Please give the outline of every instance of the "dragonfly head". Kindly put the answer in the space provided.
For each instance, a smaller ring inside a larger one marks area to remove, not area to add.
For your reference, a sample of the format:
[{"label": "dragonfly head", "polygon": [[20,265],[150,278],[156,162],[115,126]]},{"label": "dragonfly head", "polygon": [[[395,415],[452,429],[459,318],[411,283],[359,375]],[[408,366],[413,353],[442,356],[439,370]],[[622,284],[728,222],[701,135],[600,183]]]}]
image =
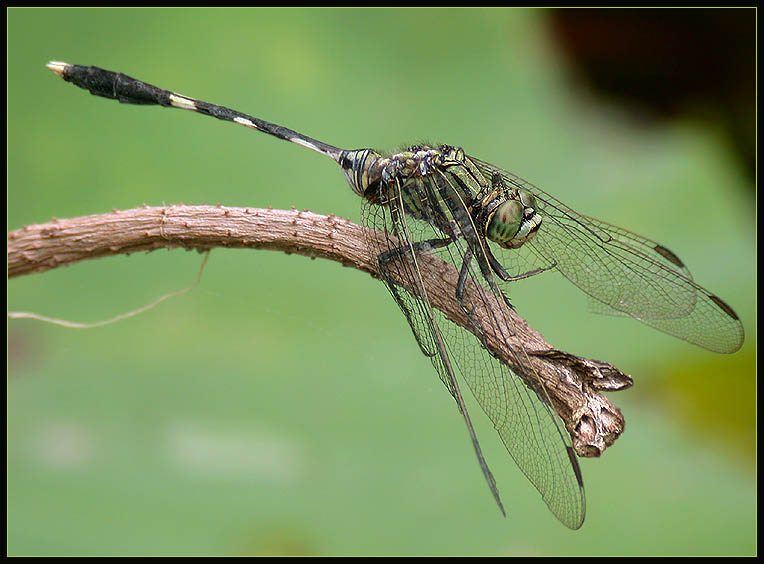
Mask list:
[{"label": "dragonfly head", "polygon": [[519,188],[510,192],[504,201],[498,204],[487,217],[485,232],[486,237],[503,247],[511,249],[518,248],[531,238],[539,228],[542,222],[542,218],[536,211],[536,199],[530,192],[521,188]]}]

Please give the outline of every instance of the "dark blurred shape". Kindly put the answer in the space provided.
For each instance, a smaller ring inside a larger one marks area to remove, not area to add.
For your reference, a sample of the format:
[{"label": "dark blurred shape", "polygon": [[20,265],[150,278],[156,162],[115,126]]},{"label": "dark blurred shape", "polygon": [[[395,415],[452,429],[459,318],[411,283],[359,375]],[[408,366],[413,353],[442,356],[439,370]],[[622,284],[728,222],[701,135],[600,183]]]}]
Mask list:
[{"label": "dark blurred shape", "polygon": [[668,119],[686,113],[720,123],[751,178],[755,176],[755,131],[756,13],[754,9],[710,9],[552,9],[549,14],[554,36],[576,70],[595,92],[615,98],[656,119]]}]

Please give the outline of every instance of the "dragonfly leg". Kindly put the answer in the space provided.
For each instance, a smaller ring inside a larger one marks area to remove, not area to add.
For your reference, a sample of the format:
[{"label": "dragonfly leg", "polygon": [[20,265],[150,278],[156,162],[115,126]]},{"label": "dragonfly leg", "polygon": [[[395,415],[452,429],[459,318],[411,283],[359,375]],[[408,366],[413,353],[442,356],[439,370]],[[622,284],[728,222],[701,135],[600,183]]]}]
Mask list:
[{"label": "dragonfly leg", "polygon": [[391,277],[388,268],[388,264],[397,259],[404,258],[411,252],[416,253],[427,250],[441,248],[446,246],[455,240],[451,238],[444,238],[440,239],[432,239],[418,242],[389,250],[378,255],[377,259],[380,272],[380,276],[384,279],[389,290],[394,299],[404,314],[413,332],[421,351],[428,357],[434,357],[438,352],[434,350],[429,350],[426,344],[419,335],[416,324],[413,322],[414,318],[409,306],[401,295],[396,285],[390,281]]},{"label": "dragonfly leg", "polygon": [[469,266],[473,256],[472,248],[468,246],[465,252],[457,283],[456,292],[456,297],[463,312],[470,322],[473,328],[479,333],[475,336],[483,343],[485,343],[485,334],[477,320],[473,315],[473,312],[468,310],[464,302],[464,296],[466,280],[469,273]]},{"label": "dragonfly leg", "polygon": [[469,266],[473,253],[471,247],[468,247],[464,255],[463,262],[461,267],[456,289],[456,296],[460,303],[462,303],[465,289],[466,278],[469,272]]},{"label": "dragonfly leg", "polygon": [[[473,314],[474,309],[470,312],[464,303],[464,296],[466,280],[469,273],[469,267],[471,260],[475,257],[474,252],[470,246],[465,252],[457,284],[456,295],[462,310],[476,332],[475,335],[485,347],[493,357],[494,354],[487,345],[484,331],[481,324]],[[508,307],[514,308],[505,294],[498,288],[493,280],[492,276],[482,262],[478,260],[481,265],[481,270],[484,270],[483,277],[489,285],[496,295],[501,295],[504,301]]]},{"label": "dragonfly leg", "polygon": [[[464,292],[463,278],[466,278],[469,266],[469,262],[473,256],[477,261],[481,271],[483,278],[490,287],[494,294],[501,295],[506,305],[514,310],[514,308],[508,298],[498,287],[493,277],[492,270],[502,279],[502,271],[505,275],[509,276],[498,261],[493,257],[489,245],[483,245],[484,253],[475,254],[470,245],[467,252],[465,252],[464,261],[460,272],[461,291]],[[487,257],[487,263],[485,259],[481,260],[481,257]],[[461,298],[457,292],[457,296],[461,302]],[[498,267],[501,272],[495,272]],[[458,283],[456,292],[460,289]]]},{"label": "dragonfly leg", "polygon": [[384,252],[377,257],[380,268],[385,269],[387,264],[392,261],[410,251],[416,254],[423,251],[442,248],[447,246],[456,240],[453,238],[450,237],[446,238],[436,238],[415,242],[411,244],[398,247]]},{"label": "dragonfly leg", "polygon": [[558,262],[554,261],[552,265],[546,267],[542,267],[517,275],[510,275],[493,254],[490,248],[486,248],[486,253],[490,265],[495,274],[503,281],[514,281],[527,278],[555,268]]}]

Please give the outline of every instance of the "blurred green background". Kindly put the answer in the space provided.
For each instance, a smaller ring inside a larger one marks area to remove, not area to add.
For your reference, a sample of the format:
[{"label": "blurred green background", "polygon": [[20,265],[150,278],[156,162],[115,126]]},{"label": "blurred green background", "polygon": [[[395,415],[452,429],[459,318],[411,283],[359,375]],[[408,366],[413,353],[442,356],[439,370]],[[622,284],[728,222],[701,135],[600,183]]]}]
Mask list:
[{"label": "blurred green background", "polygon": [[[50,60],[102,66],[187,94],[272,120],[338,146],[388,149],[423,140],[452,143],[534,182],[574,208],[658,240],[681,256],[700,283],[730,303],[746,325],[746,344],[735,356],[718,356],[628,320],[590,315],[585,297],[557,275],[543,275],[511,286],[511,298],[521,314],[562,350],[612,362],[635,378],[634,388],[610,396],[627,418],[627,432],[598,460],[582,460],[588,505],[587,521],[577,533],[561,526],[510,460],[483,414],[473,408],[477,429],[510,515],[502,519],[481,476],[458,410],[415,343],[404,318],[379,281],[331,262],[264,251],[214,250],[199,288],[135,318],[85,332],[25,320],[8,322],[7,451],[7,550],[11,554],[749,554],[756,553],[756,310],[755,183],[713,105],[694,100],[667,116],[596,93],[560,41],[553,12],[525,10],[39,10],[7,11],[7,228],[149,204],[194,203],[305,209],[359,220],[360,204],[335,166],[324,157],[255,132],[184,112],[116,104],[67,85],[43,67]],[[8,281],[8,308],[84,322],[100,320],[130,310],[193,282],[201,256],[174,250],[94,261]],[[607,51],[607,37],[589,39]]]}]

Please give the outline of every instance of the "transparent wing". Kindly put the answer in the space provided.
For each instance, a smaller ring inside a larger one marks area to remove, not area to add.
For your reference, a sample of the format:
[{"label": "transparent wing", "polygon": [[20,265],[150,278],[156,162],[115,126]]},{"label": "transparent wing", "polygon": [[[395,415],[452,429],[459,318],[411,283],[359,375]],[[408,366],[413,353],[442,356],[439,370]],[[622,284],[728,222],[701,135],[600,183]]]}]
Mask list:
[{"label": "transparent wing", "polygon": [[[676,255],[658,243],[602,221],[579,214],[534,185],[500,168],[470,157],[487,179],[497,172],[508,186],[521,187],[533,193],[537,200],[537,210],[542,218],[542,224],[536,235],[518,250],[526,264],[554,265],[561,274],[595,300],[600,313],[629,316],[657,329],[715,352],[730,353],[739,350],[744,338],[743,327],[735,312],[723,301],[694,282],[687,268]],[[496,252],[513,267],[520,261],[513,250],[502,249]]]},{"label": "transparent wing", "polygon": [[[466,383],[499,434],[507,450],[522,471],[539,491],[552,512],[568,527],[576,529],[583,523],[585,511],[584,494],[580,471],[566,432],[543,390],[527,357],[514,359],[513,365],[526,367],[526,373],[520,376],[488,352],[475,335],[452,322],[430,305],[427,285],[438,282],[427,280],[420,267],[421,261],[436,255],[463,273],[466,284],[462,304],[465,317],[478,335],[487,330],[486,323],[501,338],[509,340],[514,331],[504,301],[495,284],[488,284],[474,254],[481,245],[463,222],[469,220],[468,209],[446,211],[443,194],[453,188],[447,173],[440,176],[429,176],[417,186],[394,183],[388,187],[387,206],[381,207],[366,203],[364,207],[364,223],[370,233],[383,232],[387,237],[369,236],[369,246],[379,257],[382,277],[410,324],[422,351],[430,357],[440,377],[465,414],[466,410],[460,395],[457,378]],[[476,451],[487,480],[498,501],[498,492],[477,445]],[[416,191],[416,214],[406,203],[412,200],[412,191]],[[472,436],[471,424],[467,415],[466,420]]]}]

